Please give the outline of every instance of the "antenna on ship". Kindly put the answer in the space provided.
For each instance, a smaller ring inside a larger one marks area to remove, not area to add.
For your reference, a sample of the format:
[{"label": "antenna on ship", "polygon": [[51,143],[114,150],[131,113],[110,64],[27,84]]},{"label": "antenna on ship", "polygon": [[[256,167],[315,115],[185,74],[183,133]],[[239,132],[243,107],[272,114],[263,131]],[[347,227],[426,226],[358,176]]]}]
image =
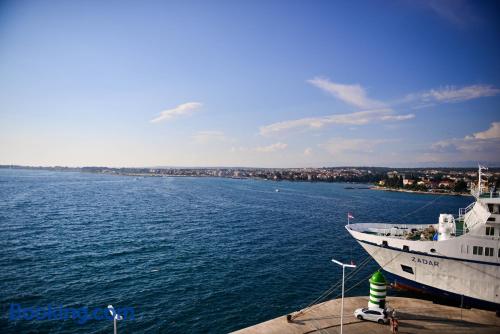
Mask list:
[{"label": "antenna on ship", "polygon": [[477,196],[479,197],[481,195],[482,189],[482,177],[483,175],[482,170],[488,170],[488,168],[479,164],[478,165],[478,192]]}]

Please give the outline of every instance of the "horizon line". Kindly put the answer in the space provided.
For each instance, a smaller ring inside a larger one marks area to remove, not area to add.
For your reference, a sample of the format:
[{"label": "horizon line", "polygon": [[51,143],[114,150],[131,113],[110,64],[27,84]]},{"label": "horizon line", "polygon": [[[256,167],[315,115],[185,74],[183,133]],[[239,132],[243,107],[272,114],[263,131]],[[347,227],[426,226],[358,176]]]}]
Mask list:
[{"label": "horizon line", "polygon": [[[50,165],[29,165],[7,164],[0,164],[0,168],[10,168],[14,167],[21,168],[59,168],[74,169],[95,168],[118,169],[195,169],[280,169],[284,170],[289,169],[314,169],[337,168],[375,168],[398,169],[417,169],[421,168],[432,169],[451,169],[455,168],[462,169],[474,169],[478,166],[436,166],[417,166],[409,167],[411,166],[397,167],[393,166],[359,165],[358,166],[352,165],[326,166],[316,167],[312,166],[306,167],[268,167],[246,166],[178,166],[174,165],[170,166],[135,166],[137,167],[123,166],[118,167],[94,165],[78,166]],[[500,168],[500,162],[497,163],[483,164],[490,168]]]}]

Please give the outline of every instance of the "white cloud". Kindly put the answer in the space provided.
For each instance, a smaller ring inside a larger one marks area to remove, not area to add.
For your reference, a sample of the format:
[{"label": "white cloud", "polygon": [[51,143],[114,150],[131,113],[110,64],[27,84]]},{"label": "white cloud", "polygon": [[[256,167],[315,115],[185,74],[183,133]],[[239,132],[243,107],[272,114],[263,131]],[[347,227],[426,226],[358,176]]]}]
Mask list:
[{"label": "white cloud", "polygon": [[319,77],[312,78],[314,79],[307,80],[307,82],[333,95],[344,102],[355,106],[363,109],[384,108],[385,104],[379,101],[368,98],[365,89],[358,84],[352,85],[341,84],[332,82],[328,79]]},{"label": "white cloud", "polygon": [[377,100],[368,98],[365,90],[360,84],[349,85],[332,82],[326,78],[316,77],[307,81],[307,82],[331,94],[341,101],[365,110],[374,109],[385,109],[398,104],[418,103],[411,108],[418,109],[428,107],[440,103],[452,103],[461,102],[478,98],[495,96],[500,94],[500,89],[491,85],[479,84],[460,87],[449,85],[421,92],[408,94],[404,98],[390,102],[384,102]]},{"label": "white cloud", "polygon": [[450,103],[461,102],[478,98],[494,96],[500,94],[500,89],[490,85],[472,85],[459,88],[455,86],[445,86],[437,89],[433,89],[420,93],[416,93],[407,95],[403,102],[419,101],[424,103],[424,105],[428,103]]},{"label": "white cloud", "polygon": [[338,137],[330,139],[327,143],[322,145],[330,154],[337,155],[347,153],[351,154],[354,153],[373,153],[375,147],[380,144],[388,142],[390,140],[382,139],[351,139]]},{"label": "white cloud", "polygon": [[385,115],[380,118],[380,120],[385,121],[402,121],[411,119],[415,117],[415,115],[413,114],[408,114],[404,115]]},{"label": "white cloud", "polygon": [[313,153],[312,149],[308,147],[308,149],[307,147],[304,151],[304,155],[309,156]]},{"label": "white cloud", "polygon": [[414,114],[404,115],[393,115],[393,110],[385,108],[387,109],[381,109],[355,112],[344,114],[337,114],[321,117],[305,118],[294,120],[283,121],[260,127],[260,134],[265,136],[271,134],[293,129],[300,128],[317,129],[329,124],[346,125],[362,125],[378,121],[401,121],[413,118]]},{"label": "white cloud", "polygon": [[439,153],[443,159],[450,155],[461,158],[461,160],[485,160],[494,161],[500,154],[500,122],[493,122],[489,129],[466,136],[463,138],[455,138],[447,139],[436,142],[431,145],[431,150],[436,153]]},{"label": "white cloud", "polygon": [[232,148],[231,146],[230,152],[234,153],[235,152],[244,152],[248,151],[248,148],[241,146],[238,147],[234,146]]},{"label": "white cloud", "polygon": [[195,142],[203,144],[216,141],[216,142],[220,142],[228,140],[228,139],[222,131],[200,131],[193,135],[192,137]]},{"label": "white cloud", "polygon": [[431,11],[435,14],[449,22],[457,26],[462,27],[466,26],[470,24],[480,22],[481,20],[475,13],[473,6],[470,6],[469,2],[465,0],[419,0],[421,1],[408,2],[414,5],[423,7]]},{"label": "white cloud", "polygon": [[284,143],[279,142],[267,146],[259,147],[255,148],[255,151],[260,152],[268,153],[286,149],[288,146],[288,145]]},{"label": "white cloud", "polygon": [[452,139],[448,139],[442,140],[432,143],[431,148],[432,150],[437,151],[443,151],[448,149],[449,148],[455,147],[455,143],[456,143],[463,140],[464,139],[459,139],[456,138]]},{"label": "white cloud", "polygon": [[[500,138],[484,139],[477,139],[469,136],[461,139],[457,138],[447,139],[436,142],[431,145],[432,150],[441,153],[453,153],[461,155],[463,154],[472,155],[478,155],[484,153],[488,153],[489,157],[485,159],[496,159],[496,157],[500,155]],[[483,160],[486,158],[482,157],[476,160]],[[468,158],[465,160],[474,160],[474,158]]]},{"label": "white cloud", "polygon": [[288,120],[274,123],[260,127],[260,134],[264,136],[288,130],[300,128],[311,129],[318,129],[330,124],[343,125],[362,125],[374,122],[395,121],[402,121],[414,118],[415,114],[398,115],[383,102],[368,98],[365,89],[359,85],[348,85],[331,82],[329,79],[318,77],[306,81],[307,82],[333,95],[340,100],[347,103],[366,110],[343,114],[336,114],[320,117],[310,117],[292,120]]},{"label": "white cloud", "polygon": [[179,116],[188,115],[199,109],[203,104],[196,102],[189,102],[177,106],[174,108],[165,110],[160,112],[159,116],[155,118],[150,121],[152,123],[156,123],[170,120]]},{"label": "white cloud", "polygon": [[233,153],[238,152],[242,152],[248,154],[252,152],[267,153],[274,152],[286,149],[289,146],[285,143],[278,142],[265,146],[253,147],[237,146],[239,147],[234,146],[229,150]]},{"label": "white cloud", "polygon": [[[471,137],[476,139],[481,139],[485,140],[490,139],[496,139],[500,138],[500,122],[493,122],[488,130],[487,130],[480,132],[474,133]],[[470,138],[470,137],[466,137],[466,138]]]}]

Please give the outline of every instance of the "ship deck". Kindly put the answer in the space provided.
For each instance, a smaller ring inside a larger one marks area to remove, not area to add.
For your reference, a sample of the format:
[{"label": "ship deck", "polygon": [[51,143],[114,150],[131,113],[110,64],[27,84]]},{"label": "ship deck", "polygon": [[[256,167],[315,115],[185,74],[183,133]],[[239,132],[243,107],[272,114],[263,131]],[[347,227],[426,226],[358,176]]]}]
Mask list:
[{"label": "ship deck", "polygon": [[390,237],[390,238],[412,240],[416,241],[419,240],[429,241],[433,239],[434,234],[437,230],[437,224],[389,224],[367,223],[361,223],[359,224],[353,224],[346,226],[349,229],[367,234]]}]

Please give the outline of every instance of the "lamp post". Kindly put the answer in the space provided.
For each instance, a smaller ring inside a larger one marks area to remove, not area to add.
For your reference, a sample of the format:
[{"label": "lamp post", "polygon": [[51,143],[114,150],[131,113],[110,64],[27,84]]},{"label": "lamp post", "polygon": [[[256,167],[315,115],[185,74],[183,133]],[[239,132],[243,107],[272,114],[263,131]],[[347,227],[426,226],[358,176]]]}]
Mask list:
[{"label": "lamp post", "polygon": [[344,287],[345,269],[346,267],[353,268],[357,267],[355,266],[357,265],[349,264],[345,264],[341,262],[334,259],[332,259],[332,263],[333,262],[341,266],[342,266],[342,290],[341,309],[341,320],[340,333],[342,334],[343,332],[343,316],[344,298]]},{"label": "lamp post", "polygon": [[108,307],[107,307],[110,313],[113,318],[114,324],[114,334],[117,334],[117,320],[123,320],[123,317],[121,316],[117,313],[112,305],[108,305]]}]

